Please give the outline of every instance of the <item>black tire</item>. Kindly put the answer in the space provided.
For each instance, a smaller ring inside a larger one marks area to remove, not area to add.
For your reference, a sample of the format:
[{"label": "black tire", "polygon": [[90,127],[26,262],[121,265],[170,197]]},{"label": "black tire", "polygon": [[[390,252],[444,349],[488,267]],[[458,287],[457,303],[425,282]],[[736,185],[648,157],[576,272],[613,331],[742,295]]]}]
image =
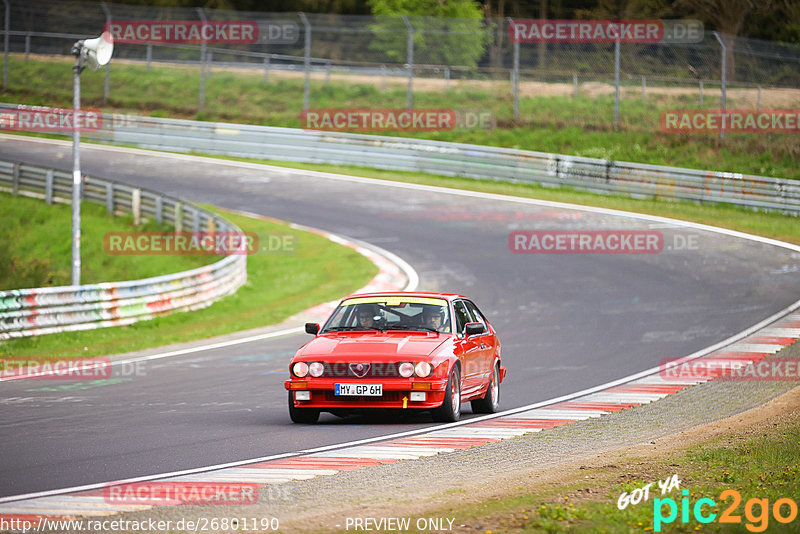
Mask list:
[{"label": "black tire", "polygon": [[434,421],[441,422],[455,422],[460,419],[461,409],[461,393],[460,372],[458,366],[453,365],[446,388],[445,397],[441,406],[432,411]]},{"label": "black tire", "polygon": [[317,422],[320,415],[320,410],[308,408],[296,408],[294,405],[294,401],[292,391],[288,391],[288,396],[289,414],[291,419],[294,423],[309,424],[313,424]]},{"label": "black tire", "polygon": [[478,414],[489,413],[496,413],[499,409],[500,394],[499,373],[499,365],[496,365],[492,373],[487,391],[484,398],[471,401],[472,412]]}]

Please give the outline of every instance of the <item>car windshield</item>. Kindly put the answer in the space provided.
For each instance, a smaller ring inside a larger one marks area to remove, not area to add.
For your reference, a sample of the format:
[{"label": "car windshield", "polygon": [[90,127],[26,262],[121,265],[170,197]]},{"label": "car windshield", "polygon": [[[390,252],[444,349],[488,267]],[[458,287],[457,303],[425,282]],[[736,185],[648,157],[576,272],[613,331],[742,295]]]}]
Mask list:
[{"label": "car windshield", "polygon": [[403,330],[451,333],[451,324],[448,303],[445,299],[428,297],[396,296],[380,297],[353,297],[342,302],[325,325],[321,332],[377,330]]}]

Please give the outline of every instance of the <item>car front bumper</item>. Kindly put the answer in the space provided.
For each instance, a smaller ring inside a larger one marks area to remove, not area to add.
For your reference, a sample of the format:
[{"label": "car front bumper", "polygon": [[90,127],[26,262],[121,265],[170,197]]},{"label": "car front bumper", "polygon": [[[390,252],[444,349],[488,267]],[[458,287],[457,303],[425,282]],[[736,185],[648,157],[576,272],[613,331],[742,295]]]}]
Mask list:
[{"label": "car front bumper", "polygon": [[[439,407],[444,399],[447,381],[432,379],[380,379],[358,380],[339,378],[294,378],[285,381],[285,388],[291,392],[310,391],[310,400],[297,400],[293,393],[295,408],[332,409],[430,409]],[[381,396],[335,396],[335,387],[336,383],[381,384],[383,393]],[[411,392],[418,393],[425,392],[425,400],[411,400]]]}]

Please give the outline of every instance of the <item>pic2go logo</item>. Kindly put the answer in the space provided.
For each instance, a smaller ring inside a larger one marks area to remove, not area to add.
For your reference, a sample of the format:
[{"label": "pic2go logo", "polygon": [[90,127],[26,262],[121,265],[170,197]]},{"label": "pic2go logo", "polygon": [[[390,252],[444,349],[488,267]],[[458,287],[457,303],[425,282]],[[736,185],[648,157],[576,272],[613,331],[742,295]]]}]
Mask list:
[{"label": "pic2go logo", "polygon": [[[788,498],[780,498],[775,501],[770,509],[769,499],[763,498],[751,498],[745,503],[744,508],[745,517],[748,522],[744,527],[751,532],[763,532],[768,528],[770,512],[776,521],[783,524],[792,523],[798,516],[798,507],[796,502]],[[691,506],[688,499],[689,491],[684,489],[680,507],[681,523],[688,523],[690,519],[690,509],[695,520],[702,524],[711,523],[717,519],[717,514],[709,511],[719,505],[711,498],[701,498]],[[675,500],[671,498],[655,498],[653,503],[654,509],[654,532],[662,532],[662,524],[671,524],[677,519],[679,508]],[[724,490],[719,497],[720,501],[726,501],[731,497],[733,501],[719,517],[719,523],[742,524],[742,518],[736,512],[742,499],[740,493],[736,490]],[[663,515],[665,506],[668,510],[667,517]]]}]

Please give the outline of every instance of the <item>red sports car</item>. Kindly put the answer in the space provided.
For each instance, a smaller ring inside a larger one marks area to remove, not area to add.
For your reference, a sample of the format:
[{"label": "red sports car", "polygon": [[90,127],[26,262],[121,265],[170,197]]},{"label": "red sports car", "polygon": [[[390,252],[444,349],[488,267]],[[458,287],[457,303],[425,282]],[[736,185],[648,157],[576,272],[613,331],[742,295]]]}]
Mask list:
[{"label": "red sports car", "polygon": [[285,382],[291,420],[297,423],[316,423],[322,410],[341,416],[365,409],[412,410],[431,410],[436,421],[456,421],[460,419],[462,401],[470,401],[474,413],[493,413],[499,409],[499,386],[507,371],[501,364],[501,346],[494,329],[475,304],[461,295],[418,292],[355,294],[343,300],[322,328],[316,323],[306,323],[306,331],[316,337],[300,348],[292,359],[289,368],[291,378]]}]

